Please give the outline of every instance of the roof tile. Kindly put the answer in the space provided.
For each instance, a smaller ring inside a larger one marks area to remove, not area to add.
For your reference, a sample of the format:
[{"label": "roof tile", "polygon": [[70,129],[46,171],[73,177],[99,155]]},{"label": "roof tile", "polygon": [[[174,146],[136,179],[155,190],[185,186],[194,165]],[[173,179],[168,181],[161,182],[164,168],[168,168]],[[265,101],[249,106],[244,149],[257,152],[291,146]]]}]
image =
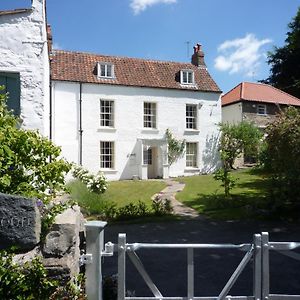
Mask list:
[{"label": "roof tile", "polygon": [[[147,87],[188,90],[192,90],[210,92],[221,92],[219,88],[208,72],[205,68],[199,68],[190,63],[183,63],[140,59],[134,58],[99,55],[89,53],[54,50],[51,60],[51,76],[52,80],[104,84]],[[115,79],[98,78],[96,72],[96,66],[98,62],[105,62],[114,64]],[[179,75],[181,69],[190,69],[194,71],[195,77],[195,85],[191,86],[180,84]]]},{"label": "roof tile", "polygon": [[300,106],[300,99],[297,98],[274,87],[270,85],[259,83],[242,82],[224,95],[222,97],[222,106],[224,106],[241,101],[251,101],[289,105]]}]

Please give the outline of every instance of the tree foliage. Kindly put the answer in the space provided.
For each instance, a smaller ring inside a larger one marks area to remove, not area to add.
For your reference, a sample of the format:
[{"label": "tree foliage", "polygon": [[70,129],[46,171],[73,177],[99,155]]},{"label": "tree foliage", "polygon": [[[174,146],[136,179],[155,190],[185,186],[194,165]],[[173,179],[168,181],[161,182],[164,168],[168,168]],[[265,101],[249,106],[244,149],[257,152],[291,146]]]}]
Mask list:
[{"label": "tree foliage", "polygon": [[226,123],[220,124],[221,134],[219,149],[220,153],[220,157],[222,162],[222,167],[214,174],[214,179],[222,181],[222,185],[224,188],[224,192],[226,197],[230,196],[230,192],[235,185],[236,181],[231,175],[230,173],[233,167],[235,161],[242,152],[247,153],[247,155],[256,156],[258,155],[260,142],[262,137],[262,134],[257,127],[256,127],[251,123],[246,122],[242,122],[237,124],[230,124]]},{"label": "tree foliage", "polygon": [[171,165],[179,159],[184,153],[185,146],[186,144],[185,140],[177,140],[173,135],[169,129],[167,129],[165,135],[166,133],[166,138],[168,145],[168,159],[169,165]]},{"label": "tree foliage", "polygon": [[71,165],[62,158],[59,158],[62,150],[46,138],[42,137],[37,131],[27,130],[20,128],[20,122],[7,107],[6,103],[8,95],[0,93],[0,191],[4,193],[17,194],[32,197],[37,197],[44,200],[51,194],[53,194],[57,191],[63,189],[65,182],[65,175],[70,169]]},{"label": "tree foliage", "polygon": [[296,15],[293,19],[291,23],[288,24],[289,31],[287,33],[287,37],[285,41],[285,45],[282,47],[275,47],[273,51],[268,53],[268,58],[267,62],[271,67],[270,71],[270,75],[267,79],[262,81],[262,82],[270,84],[296,97],[300,98],[300,6]]},{"label": "tree foliage", "polygon": [[220,145],[220,149],[221,157],[223,164],[228,169],[233,168],[234,163],[238,156],[244,152],[248,155],[256,157],[258,155],[260,143],[261,143],[262,134],[256,126],[251,123],[247,122],[242,122],[237,124],[232,124],[224,123],[220,125],[221,134]]},{"label": "tree foliage", "polygon": [[299,203],[300,199],[300,114],[299,110],[293,107],[289,107],[284,111],[279,114],[274,122],[268,125],[266,129],[267,136],[265,140],[266,144],[264,152],[264,166],[270,175],[273,182],[272,187],[272,195],[274,203],[275,204],[281,205],[288,202],[291,203]]}]

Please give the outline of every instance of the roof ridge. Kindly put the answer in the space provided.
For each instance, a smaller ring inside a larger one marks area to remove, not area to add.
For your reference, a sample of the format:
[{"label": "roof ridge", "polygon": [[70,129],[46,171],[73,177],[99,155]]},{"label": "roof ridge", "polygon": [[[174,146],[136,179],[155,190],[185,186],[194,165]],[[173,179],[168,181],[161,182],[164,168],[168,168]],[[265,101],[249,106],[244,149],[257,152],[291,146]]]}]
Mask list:
[{"label": "roof ridge", "polygon": [[241,82],[241,86],[240,95],[240,99],[243,99],[244,93],[243,89],[244,91],[244,83],[246,82]]},{"label": "roof ridge", "polygon": [[60,52],[74,54],[83,54],[95,56],[101,56],[111,58],[127,59],[143,61],[158,63],[166,63],[179,64],[190,65],[196,67],[190,62],[185,62],[169,61],[150,59],[140,58],[124,56],[110,55],[96,53],[84,51],[65,50],[53,49],[52,51],[55,55],[55,52]]},{"label": "roof ridge", "polygon": [[242,84],[240,83],[239,83],[230,90],[226,93],[221,96],[223,97],[225,96],[232,91],[240,85]]},{"label": "roof ridge", "polygon": [[282,91],[282,90],[275,87],[271,85],[267,85],[273,89],[277,90],[281,93],[290,97],[291,97],[300,102],[300,99],[284,91]]},{"label": "roof ridge", "polygon": [[277,91],[278,91],[283,94],[293,98],[297,100],[298,101],[300,101],[300,99],[280,89],[273,86],[274,85],[264,83],[256,82],[243,82],[246,83],[257,85],[263,85],[267,87],[271,88]]}]

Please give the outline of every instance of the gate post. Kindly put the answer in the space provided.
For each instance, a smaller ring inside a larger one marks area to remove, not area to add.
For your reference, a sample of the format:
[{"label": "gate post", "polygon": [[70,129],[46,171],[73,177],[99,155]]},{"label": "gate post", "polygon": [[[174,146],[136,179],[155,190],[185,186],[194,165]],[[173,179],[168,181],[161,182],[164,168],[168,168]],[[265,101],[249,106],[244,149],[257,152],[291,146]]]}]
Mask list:
[{"label": "gate post", "polygon": [[268,232],[262,232],[262,298],[263,300],[267,300],[269,297],[270,289],[269,284],[270,286],[270,282],[269,275],[270,275],[269,270],[269,236]]},{"label": "gate post", "polygon": [[86,278],[86,292],[88,300],[102,300],[102,268],[101,253],[104,248],[104,228],[108,222],[94,221],[89,221],[85,223],[86,235],[86,252],[85,256]]},{"label": "gate post", "polygon": [[120,300],[124,300],[126,295],[126,289],[125,285],[126,275],[126,234],[122,233],[118,235],[118,294],[117,299]]},{"label": "gate post", "polygon": [[255,234],[253,243],[254,245],[254,269],[253,276],[254,276],[253,280],[253,284],[254,284],[253,288],[254,300],[258,300],[262,299],[262,239],[260,234]]}]

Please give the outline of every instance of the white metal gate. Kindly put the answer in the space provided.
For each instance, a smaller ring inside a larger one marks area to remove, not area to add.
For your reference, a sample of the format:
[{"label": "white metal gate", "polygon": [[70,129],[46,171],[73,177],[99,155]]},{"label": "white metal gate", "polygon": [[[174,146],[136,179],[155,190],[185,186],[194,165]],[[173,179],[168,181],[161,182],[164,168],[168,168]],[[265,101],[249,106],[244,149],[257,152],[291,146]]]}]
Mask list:
[{"label": "white metal gate", "polygon": [[[291,300],[300,299],[300,295],[295,295],[271,294],[269,284],[270,280],[269,261],[269,251],[276,251],[300,261],[300,255],[290,251],[300,247],[300,243],[296,242],[270,242],[268,233],[254,234],[252,243],[242,244],[169,244],[147,243],[126,243],[126,234],[119,234],[117,244],[109,243],[104,244],[104,232],[105,222],[91,221],[86,224],[87,245],[86,254],[81,257],[81,263],[86,264],[86,289],[88,300],[102,300],[102,287],[101,257],[107,256],[111,256],[117,253],[118,257],[118,300],[152,300],[156,299],[167,300],[221,300],[225,299],[246,300]],[[145,268],[137,253],[139,249],[187,249],[187,297],[164,297],[150,277]],[[246,253],[235,270],[221,291],[215,297],[200,297],[194,295],[194,249],[236,249]],[[126,291],[125,281],[126,275],[126,261],[127,255],[149,288],[153,295],[152,297],[126,297]],[[231,296],[228,295],[232,287],[251,259],[253,260],[253,291],[252,295]]]}]

